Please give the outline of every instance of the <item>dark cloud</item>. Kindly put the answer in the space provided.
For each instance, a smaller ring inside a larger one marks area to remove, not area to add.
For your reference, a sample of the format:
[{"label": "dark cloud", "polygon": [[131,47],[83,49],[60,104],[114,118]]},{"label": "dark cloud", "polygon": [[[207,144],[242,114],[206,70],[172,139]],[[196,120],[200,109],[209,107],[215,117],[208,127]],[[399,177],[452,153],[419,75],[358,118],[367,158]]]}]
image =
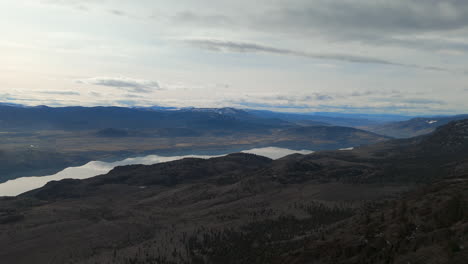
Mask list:
[{"label": "dark cloud", "polygon": [[[415,0],[411,1],[403,0],[382,1],[368,0],[314,0],[294,0],[275,3],[267,7],[259,4],[257,9],[236,15],[223,13],[211,14],[205,14],[189,11],[179,13],[173,18],[174,23],[189,24],[195,27],[217,27],[227,30],[231,30],[241,28],[248,31],[258,31],[269,34],[279,34],[284,37],[294,35],[295,38],[321,38],[338,42],[357,42],[368,45],[383,46],[395,46],[420,50],[450,50],[462,52],[468,52],[468,43],[439,36],[443,34],[461,30],[468,34],[468,0]],[[464,34],[452,34],[453,38]],[[417,35],[426,35],[418,39]],[[428,37],[428,33],[433,37]]]},{"label": "dark cloud", "polygon": [[330,60],[354,63],[375,64],[397,66],[421,69],[424,70],[451,72],[451,70],[440,67],[432,66],[425,66],[413,64],[405,64],[379,58],[348,54],[326,53],[321,54],[317,53],[312,53],[296,50],[278,48],[252,43],[243,42],[225,41],[210,39],[199,39],[197,40],[187,40],[188,43],[195,47],[212,51],[219,52],[255,53],[265,53],[304,57],[313,59]]},{"label": "dark cloud", "polygon": [[104,86],[113,87],[127,90],[131,92],[140,93],[149,93],[155,90],[161,90],[161,88],[158,83],[159,82],[154,81],[133,79],[129,78],[117,77],[116,78],[112,77],[96,77],[98,78],[93,78],[81,80],[77,80],[77,83]]},{"label": "dark cloud", "polygon": [[452,51],[456,55],[468,52],[468,43],[464,42],[440,38],[418,38],[408,39],[410,38],[403,39],[395,37],[391,37],[382,35],[371,38],[367,38],[365,42],[366,44],[378,46],[393,46],[419,50],[444,51]]},{"label": "dark cloud", "polygon": [[277,27],[305,32],[310,32],[311,29],[325,32],[329,34],[348,38],[353,36],[359,38],[365,36],[387,34],[407,34],[464,29],[468,27],[468,1],[462,0],[415,0],[411,1],[403,0],[382,1],[368,0],[320,0],[312,1],[304,0],[302,1],[293,1],[289,5],[273,9],[257,20],[261,26],[265,26],[265,22],[271,23],[272,28]]},{"label": "dark cloud", "polygon": [[221,52],[223,51],[227,52],[250,53],[267,53],[305,57],[316,59],[334,60],[358,63],[370,63],[377,64],[398,65],[402,66],[402,64],[382,59],[370,57],[345,54],[317,54],[294,50],[278,48],[252,43],[228,41],[224,41],[209,39],[203,39],[199,40],[188,40],[187,42],[198,48]]},{"label": "dark cloud", "polygon": [[[320,38],[343,43],[352,41],[367,45],[381,46],[393,46],[418,50],[458,51],[464,53],[468,52],[468,43],[452,40],[444,35],[450,34],[454,37],[462,36],[468,34],[468,0],[414,0],[410,1],[404,0],[381,1],[369,0],[318,0],[314,1],[304,0],[297,0],[283,7],[279,6],[271,9],[262,14],[250,18],[250,27],[268,33],[276,32],[285,35],[293,35],[300,38]],[[424,38],[418,38],[418,35],[424,35]],[[430,35],[436,37],[426,37]]]}]

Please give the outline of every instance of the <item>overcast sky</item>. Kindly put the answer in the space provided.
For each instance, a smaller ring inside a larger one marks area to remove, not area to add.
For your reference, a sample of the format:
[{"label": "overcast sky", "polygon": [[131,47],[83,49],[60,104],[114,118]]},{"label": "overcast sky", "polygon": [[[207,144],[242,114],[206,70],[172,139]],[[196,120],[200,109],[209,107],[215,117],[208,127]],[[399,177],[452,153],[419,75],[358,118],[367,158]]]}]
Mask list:
[{"label": "overcast sky", "polygon": [[289,111],[330,111],[370,113],[445,114],[468,113],[468,0],[229,0],[192,0],[0,0],[0,101],[32,105],[62,106],[67,105],[174,106],[217,107],[228,106]]}]

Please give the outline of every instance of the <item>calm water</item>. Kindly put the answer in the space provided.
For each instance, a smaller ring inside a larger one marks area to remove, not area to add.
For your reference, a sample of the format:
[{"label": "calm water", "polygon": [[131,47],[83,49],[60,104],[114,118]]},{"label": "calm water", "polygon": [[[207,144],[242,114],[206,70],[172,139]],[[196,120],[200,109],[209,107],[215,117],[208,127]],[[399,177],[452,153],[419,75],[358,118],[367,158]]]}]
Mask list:
[{"label": "calm water", "polygon": [[[176,160],[190,157],[205,158],[217,157],[215,156],[202,156],[198,155],[176,156],[169,156],[169,157],[154,155],[149,155],[144,157],[128,158],[120,161],[110,162],[92,161],[80,167],[69,167],[53,175],[36,177],[28,177],[20,178],[8,181],[0,185],[0,196],[14,196],[44,186],[47,182],[60,180],[69,178],[78,179],[84,179],[107,173],[115,167],[119,166],[135,164],[143,164],[147,165]],[[296,153],[305,154],[309,154],[314,151],[302,150],[299,151],[288,149],[272,147],[267,147],[265,148],[259,148],[241,151],[243,152],[260,155],[274,159],[278,159],[288,155]]]}]

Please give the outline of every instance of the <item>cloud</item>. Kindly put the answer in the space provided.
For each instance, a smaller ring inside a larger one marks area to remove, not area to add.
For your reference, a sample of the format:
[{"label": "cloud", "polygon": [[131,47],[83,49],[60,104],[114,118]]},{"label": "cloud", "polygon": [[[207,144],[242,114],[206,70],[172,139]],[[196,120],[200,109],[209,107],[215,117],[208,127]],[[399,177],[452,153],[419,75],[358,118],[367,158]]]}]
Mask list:
[{"label": "cloud", "polygon": [[76,82],[81,84],[96,85],[102,86],[113,87],[128,90],[129,92],[142,93],[150,93],[156,90],[161,90],[160,85],[155,81],[135,79],[123,77],[97,77],[93,78],[78,80]]},{"label": "cloud", "polygon": [[415,0],[411,1],[403,0],[384,1],[366,0],[323,0],[311,1],[304,0],[300,1],[295,1],[296,5],[294,4],[276,11],[278,21],[282,22],[287,26],[293,25],[298,26],[302,29],[306,27],[323,27],[326,29],[334,28],[336,30],[356,32],[380,32],[383,30],[387,32],[398,33],[407,33],[422,32],[444,30],[454,30],[467,27],[468,23],[468,2],[464,0]]},{"label": "cloud", "polygon": [[261,95],[256,96],[252,95],[236,99],[231,99],[225,100],[227,104],[231,104],[238,107],[261,108],[291,109],[309,109],[313,107],[326,101],[331,101],[335,99],[333,95],[324,94],[320,93],[309,93],[311,94],[299,95],[290,95],[282,94],[269,96]]},{"label": "cloud", "polygon": [[344,41],[356,40],[364,43],[379,42],[385,46],[385,41],[391,40],[397,36],[412,36],[429,33],[436,33],[460,30],[466,30],[468,26],[468,2],[464,0],[415,0],[411,1],[403,0],[382,1],[368,0],[317,0],[313,1],[305,0],[293,0],[287,5],[277,6],[266,11],[260,16],[253,18],[252,26],[264,31],[277,31],[295,33],[302,36],[313,34],[329,39]]},{"label": "cloud", "polygon": [[109,10],[109,14],[110,13],[117,16],[127,16],[127,15],[124,11],[115,9],[111,9],[113,10]]},{"label": "cloud", "polygon": [[448,103],[443,100],[436,100],[429,98],[424,98],[423,94],[419,95],[407,91],[403,96],[401,91],[392,90],[380,91],[374,91],[362,90],[364,91],[332,92],[327,94],[319,92],[306,94],[289,95],[289,94],[268,95],[256,94],[248,94],[240,96],[235,99],[226,99],[224,103],[234,107],[242,107],[281,111],[292,111],[301,112],[308,111],[312,112],[317,111],[347,112],[362,113],[370,112],[377,113],[394,113],[410,112],[415,114],[422,113],[447,113],[447,109],[443,109]]},{"label": "cloud", "polygon": [[174,25],[191,26],[195,32],[202,28],[217,28],[224,32],[241,31],[254,37],[262,33],[268,38],[274,35],[288,38],[311,40],[324,40],[328,42],[347,44],[351,42],[360,45],[365,45],[409,48],[416,50],[427,50],[468,52],[468,40],[459,37],[468,34],[468,1],[462,0],[415,0],[411,1],[403,0],[384,1],[366,0],[294,0],[290,1],[277,1],[273,4],[263,1],[257,2],[255,10],[247,10],[237,14],[221,8],[216,13],[210,13],[195,11],[186,11],[177,13],[173,18]]},{"label": "cloud", "polygon": [[[318,106],[318,109],[326,111],[340,112],[351,113],[393,113],[418,115],[422,115],[426,114],[433,113],[441,114],[442,112],[438,109],[434,109],[429,106],[423,105],[416,105],[396,103],[390,103],[392,104],[378,105],[364,105],[360,106],[346,105],[322,105]],[[444,113],[449,113],[448,111],[444,111]]]},{"label": "cloud", "polygon": [[376,104],[375,102],[369,104],[365,103],[356,105],[339,103],[333,104],[312,104],[290,103],[279,104],[274,102],[262,102],[258,101],[254,98],[234,101],[229,101],[229,103],[237,107],[245,107],[249,108],[270,110],[277,111],[302,112],[318,112],[316,111],[325,112],[329,111],[332,112],[357,113],[400,113],[419,115],[417,114],[441,113],[440,109],[434,109],[430,106],[426,104],[419,104],[423,102],[412,103],[390,102]]},{"label": "cloud", "polygon": [[434,104],[439,105],[443,105],[447,104],[447,103],[441,100],[426,99],[420,98],[409,98],[407,99],[400,99],[399,102],[407,103],[412,104],[419,105],[417,104],[426,105],[432,105]]},{"label": "cloud", "polygon": [[95,97],[100,97],[104,96],[100,93],[93,91],[92,91],[88,93],[90,96]]},{"label": "cloud", "polygon": [[275,109],[293,109],[297,110],[304,109],[309,109],[313,108],[311,107],[312,106],[291,104],[292,105],[284,104],[280,105],[272,103],[261,103],[245,101],[239,101],[234,103],[243,107],[252,108]]},{"label": "cloud", "polygon": [[278,48],[258,44],[243,42],[225,41],[210,39],[200,39],[198,40],[187,40],[187,42],[196,47],[203,49],[220,52],[254,53],[269,53],[283,55],[288,55],[313,58],[316,59],[323,59],[344,61],[348,62],[363,63],[389,64],[392,65],[403,65],[390,61],[376,58],[346,54],[315,54],[302,51]]},{"label": "cloud", "polygon": [[315,98],[316,100],[323,101],[333,100],[333,97],[328,95],[316,95]]},{"label": "cloud", "polygon": [[184,11],[178,13],[172,17],[172,21],[176,23],[180,23],[192,26],[193,24],[198,25],[211,27],[228,26],[232,26],[236,23],[234,21],[231,17],[221,14],[200,14],[190,11]]},{"label": "cloud", "polygon": [[58,95],[80,95],[80,93],[72,91],[41,91],[39,92],[43,94]]},{"label": "cloud", "polygon": [[103,1],[99,0],[41,0],[40,2],[44,4],[69,7],[81,11],[89,11],[89,5],[91,4],[100,3]]},{"label": "cloud", "polygon": [[354,63],[375,64],[397,66],[426,70],[450,72],[450,70],[441,67],[433,66],[426,66],[414,64],[405,64],[375,57],[361,56],[360,55],[332,53],[313,53],[297,50],[279,48],[253,43],[244,42],[226,41],[211,39],[196,39],[192,40],[186,40],[186,42],[195,47],[216,52],[256,53],[263,53],[304,57],[314,59],[340,61]]},{"label": "cloud", "polygon": [[270,101],[275,101],[291,103],[304,102],[323,101],[329,101],[334,99],[334,96],[332,95],[320,93],[311,93],[309,94],[292,96],[294,95],[285,95],[267,96],[263,96],[259,98]]}]

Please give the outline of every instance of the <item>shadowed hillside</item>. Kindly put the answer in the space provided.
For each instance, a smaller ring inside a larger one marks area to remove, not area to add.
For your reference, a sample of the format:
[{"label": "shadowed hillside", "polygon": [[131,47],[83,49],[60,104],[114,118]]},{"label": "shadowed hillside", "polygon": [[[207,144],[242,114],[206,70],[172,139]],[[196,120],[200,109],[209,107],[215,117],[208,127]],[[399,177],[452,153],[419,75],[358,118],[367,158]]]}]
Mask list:
[{"label": "shadowed hillside", "polygon": [[50,183],[43,187],[14,198],[0,199],[0,258],[8,263],[184,263],[405,263],[463,263],[467,253],[466,214],[468,163],[468,120],[451,122],[429,135],[405,140],[393,140],[348,151],[327,151],[306,155],[297,154],[274,160],[250,154],[235,154],[207,160],[187,159],[148,166],[138,165],[118,167],[107,174],[84,180],[66,180]]}]

